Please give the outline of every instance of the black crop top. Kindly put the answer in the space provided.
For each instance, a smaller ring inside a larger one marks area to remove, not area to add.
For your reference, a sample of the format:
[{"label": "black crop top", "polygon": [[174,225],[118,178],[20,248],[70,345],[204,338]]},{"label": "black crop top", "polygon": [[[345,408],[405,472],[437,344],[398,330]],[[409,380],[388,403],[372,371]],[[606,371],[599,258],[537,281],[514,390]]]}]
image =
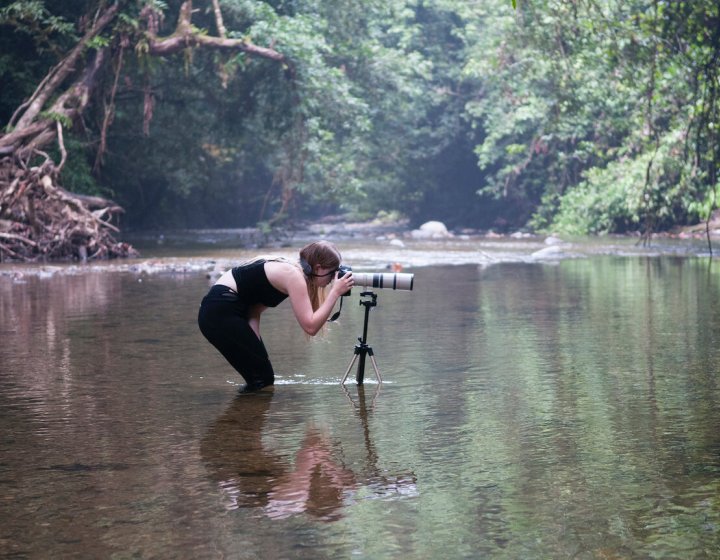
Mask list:
[{"label": "black crop top", "polygon": [[274,287],[269,281],[264,269],[265,259],[260,259],[243,265],[232,268],[232,274],[237,286],[237,292],[241,300],[246,304],[251,305],[259,303],[268,307],[275,307],[289,296],[281,292]]}]

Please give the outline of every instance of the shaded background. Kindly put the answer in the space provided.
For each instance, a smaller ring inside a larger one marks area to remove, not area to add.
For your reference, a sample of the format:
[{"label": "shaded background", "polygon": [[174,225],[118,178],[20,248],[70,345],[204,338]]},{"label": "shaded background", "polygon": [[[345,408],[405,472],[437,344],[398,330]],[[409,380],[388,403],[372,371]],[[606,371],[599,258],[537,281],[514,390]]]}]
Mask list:
[{"label": "shaded background", "polygon": [[[506,232],[522,228],[578,234],[666,230],[707,220],[715,209],[720,149],[717,132],[720,12],[716,1],[668,2],[649,0],[574,2],[543,0],[513,3],[509,0],[415,2],[406,0],[270,1],[223,0],[219,3],[228,37],[273,49],[285,58],[282,63],[240,51],[196,46],[162,57],[147,52],[148,14],[154,14],[159,38],[173,36],[184,0],[125,3],[111,25],[91,41],[75,71],[50,97],[62,94],[102,49],[105,60],[89,92],[90,102],[81,116],[63,121],[68,157],[59,182],[71,191],[108,196],[126,208],[122,227],[134,230],[211,227],[282,227],[327,215],[344,214],[363,219],[403,216],[415,226],[433,218],[457,230],[468,228]],[[12,116],[108,6],[104,1],[0,1],[0,124],[13,126]],[[195,0],[192,24],[208,37],[218,37],[218,26],[211,1]],[[60,148],[52,142],[43,148],[59,163]]]}]

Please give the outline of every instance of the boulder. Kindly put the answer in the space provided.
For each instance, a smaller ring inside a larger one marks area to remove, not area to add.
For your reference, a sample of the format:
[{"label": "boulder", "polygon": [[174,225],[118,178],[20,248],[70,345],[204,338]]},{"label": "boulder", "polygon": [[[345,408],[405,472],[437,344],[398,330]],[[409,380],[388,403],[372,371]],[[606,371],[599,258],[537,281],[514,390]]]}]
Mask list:
[{"label": "boulder", "polygon": [[420,228],[412,231],[411,236],[416,239],[436,239],[452,237],[452,234],[448,231],[446,225],[439,221],[428,221],[421,225]]}]

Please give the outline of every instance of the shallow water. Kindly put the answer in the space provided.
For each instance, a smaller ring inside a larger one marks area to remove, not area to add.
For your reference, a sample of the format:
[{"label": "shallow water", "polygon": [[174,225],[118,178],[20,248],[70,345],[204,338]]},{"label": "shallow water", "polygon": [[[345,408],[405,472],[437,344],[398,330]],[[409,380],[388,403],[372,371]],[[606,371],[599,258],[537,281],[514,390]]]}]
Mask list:
[{"label": "shallow water", "polygon": [[201,337],[195,323],[197,305],[209,286],[205,272],[86,271],[81,274],[0,276],[0,556],[15,558],[483,558],[717,558],[720,545],[720,418],[720,274],[716,264],[700,258],[595,256],[548,263],[527,261],[405,268],[416,275],[414,292],[378,291],[378,305],[370,310],[368,337],[385,383],[377,385],[371,362],[366,363],[364,386],[338,384],[351,361],[364,318],[359,288],[345,300],[341,319],[321,340],[306,340],[286,303],[264,315],[262,330],[279,379],[272,392],[236,397],[239,378]]}]

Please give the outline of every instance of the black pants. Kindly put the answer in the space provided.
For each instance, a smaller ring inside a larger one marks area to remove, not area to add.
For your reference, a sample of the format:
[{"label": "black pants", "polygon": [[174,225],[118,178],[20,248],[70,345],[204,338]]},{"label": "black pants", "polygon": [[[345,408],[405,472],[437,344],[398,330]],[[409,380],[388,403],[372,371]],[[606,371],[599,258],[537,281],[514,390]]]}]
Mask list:
[{"label": "black pants", "polygon": [[208,341],[213,344],[246,381],[249,389],[255,389],[274,384],[274,372],[263,342],[252,329],[248,322],[248,305],[242,302],[237,294],[225,286],[217,285],[212,287],[208,294],[203,298],[198,315],[198,323],[201,331]]}]

